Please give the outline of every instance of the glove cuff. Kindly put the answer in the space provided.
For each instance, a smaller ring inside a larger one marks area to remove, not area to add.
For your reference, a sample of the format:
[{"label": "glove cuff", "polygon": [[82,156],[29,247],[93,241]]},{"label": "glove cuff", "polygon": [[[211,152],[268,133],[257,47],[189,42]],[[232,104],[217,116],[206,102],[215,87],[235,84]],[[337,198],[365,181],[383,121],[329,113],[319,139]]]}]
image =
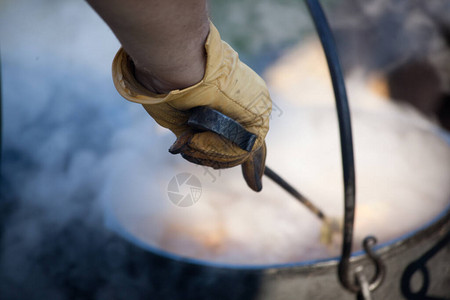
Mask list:
[{"label": "glove cuff", "polygon": [[114,84],[118,92],[126,99],[130,101],[142,104],[155,104],[175,100],[183,97],[192,90],[194,90],[206,83],[210,83],[217,78],[223,57],[222,41],[219,33],[215,26],[210,21],[210,30],[205,44],[206,56],[207,54],[205,73],[201,81],[196,84],[186,88],[173,90],[166,94],[156,94],[150,91],[137,81],[134,74],[134,63],[122,47],[119,49],[112,63],[112,75]]}]

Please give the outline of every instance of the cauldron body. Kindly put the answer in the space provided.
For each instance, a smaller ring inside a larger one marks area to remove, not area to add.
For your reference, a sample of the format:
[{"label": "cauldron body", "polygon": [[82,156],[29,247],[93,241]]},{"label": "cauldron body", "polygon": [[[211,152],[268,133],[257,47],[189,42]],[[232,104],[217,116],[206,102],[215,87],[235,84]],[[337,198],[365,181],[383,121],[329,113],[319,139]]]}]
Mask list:
[{"label": "cauldron body", "polygon": [[[126,239],[147,251],[149,272],[153,274],[149,285],[155,287],[153,292],[155,299],[240,299],[244,300],[257,299],[355,299],[355,295],[345,290],[338,281],[337,272],[338,258],[277,265],[259,265],[255,266],[235,265],[225,265],[184,258],[151,247],[140,242],[126,232],[120,232]],[[402,237],[376,247],[376,251],[386,266],[386,275],[382,284],[372,295],[377,299],[450,299],[450,206],[447,210],[427,225]],[[372,264],[362,252],[356,252],[352,257],[352,266],[362,265],[368,278],[372,276],[374,269]]]}]

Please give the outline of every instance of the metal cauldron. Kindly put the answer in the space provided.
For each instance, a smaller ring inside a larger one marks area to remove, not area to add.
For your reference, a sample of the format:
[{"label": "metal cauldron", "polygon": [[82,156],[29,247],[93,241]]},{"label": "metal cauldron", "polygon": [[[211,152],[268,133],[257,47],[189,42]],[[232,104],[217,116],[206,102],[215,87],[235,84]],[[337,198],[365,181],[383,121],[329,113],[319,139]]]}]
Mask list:
[{"label": "metal cauldron", "polygon": [[363,252],[351,253],[355,201],[354,164],[350,117],[345,88],[333,39],[323,11],[316,0],[307,0],[306,2],[313,18],[326,55],[335,92],[341,140],[345,195],[345,210],[342,254],[340,258],[274,265],[262,265],[252,266],[220,264],[180,257],[149,246],[135,238],[113,219],[115,230],[133,243],[148,251],[149,263],[149,272],[155,273],[151,286],[158,286],[154,295],[155,299],[281,299],[355,299],[355,294],[358,299],[408,299],[450,299],[450,206],[430,223],[406,235],[373,248],[369,238]]},{"label": "metal cauldron", "polygon": [[149,295],[150,299],[240,299],[244,300],[261,299],[293,300],[298,299],[370,299],[450,299],[450,206],[432,221],[424,226],[392,241],[373,247],[369,244],[364,247],[365,251],[351,252],[355,200],[354,169],[350,116],[346,96],[345,86],[341,73],[333,39],[324,15],[316,0],[306,0],[326,53],[335,92],[340,129],[344,174],[345,198],[345,213],[342,256],[328,259],[276,265],[227,265],[185,258],[154,248],[137,239],[115,220],[109,220],[116,231],[132,243],[145,251],[148,258],[148,272],[153,274],[150,286],[155,287]]},{"label": "metal cauldron", "polygon": [[[138,240],[116,223],[115,230],[137,247],[146,251],[148,262],[148,272],[154,274],[149,285],[155,287],[149,295],[150,299],[240,299],[244,300],[261,299],[293,300],[298,299],[355,299],[355,295],[342,287],[338,279],[337,271],[339,257],[328,259],[285,264],[248,266],[242,265],[229,265],[214,263],[181,257],[150,246]],[[377,246],[374,249],[386,268],[385,277],[381,285],[373,293],[374,299],[450,299],[450,205],[444,212],[428,224],[399,238]],[[373,262],[360,250],[351,256],[351,266],[362,266],[369,277],[374,273]]]}]

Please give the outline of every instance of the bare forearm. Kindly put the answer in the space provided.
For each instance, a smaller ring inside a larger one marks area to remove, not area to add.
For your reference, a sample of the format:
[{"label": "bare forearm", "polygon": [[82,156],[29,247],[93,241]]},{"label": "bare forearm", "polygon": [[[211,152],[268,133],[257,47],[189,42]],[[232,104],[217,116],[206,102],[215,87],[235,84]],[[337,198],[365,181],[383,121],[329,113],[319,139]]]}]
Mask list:
[{"label": "bare forearm", "polygon": [[204,74],[205,62],[204,43],[209,30],[206,0],[86,0],[90,4],[112,29],[126,51],[131,57],[136,67],[136,77],[144,86],[156,92],[165,93],[172,89],[177,89],[186,87],[196,83],[201,80]]}]

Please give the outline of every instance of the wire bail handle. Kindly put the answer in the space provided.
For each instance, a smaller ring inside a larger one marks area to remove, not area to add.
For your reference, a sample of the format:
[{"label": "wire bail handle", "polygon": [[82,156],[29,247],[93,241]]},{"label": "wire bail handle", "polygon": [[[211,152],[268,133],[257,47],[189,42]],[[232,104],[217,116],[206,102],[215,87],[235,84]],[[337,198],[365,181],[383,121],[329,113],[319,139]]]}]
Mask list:
[{"label": "wire bail handle", "polygon": [[347,290],[358,294],[358,299],[371,300],[370,292],[378,288],[384,279],[385,271],[384,265],[379,257],[374,253],[372,248],[376,243],[376,238],[372,236],[366,237],[363,242],[363,248],[371,262],[374,264],[376,272],[368,282],[363,272],[363,266],[358,266],[353,273],[350,266],[350,260],[353,236],[354,218],[356,201],[355,194],[355,169],[353,149],[353,144],[350,113],[344,79],[342,73],[340,65],[335,42],[327,20],[320,3],[316,0],[306,0],[307,5],[322,45],[327,60],[335,96],[339,127],[343,171],[344,191],[344,218],[343,237],[341,257],[338,267],[338,275],[340,282]]}]

